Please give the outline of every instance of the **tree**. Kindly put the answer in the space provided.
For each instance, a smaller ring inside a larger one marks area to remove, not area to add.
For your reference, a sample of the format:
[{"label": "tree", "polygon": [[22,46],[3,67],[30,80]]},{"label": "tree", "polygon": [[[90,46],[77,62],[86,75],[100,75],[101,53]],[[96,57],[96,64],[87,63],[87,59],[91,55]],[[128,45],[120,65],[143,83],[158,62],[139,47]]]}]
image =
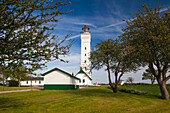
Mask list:
[{"label": "tree", "polygon": [[[157,8],[148,7],[145,3],[143,6],[142,4],[143,10],[141,12],[140,8],[136,14],[136,18],[133,17],[127,21],[127,26],[123,29],[124,33],[119,37],[127,44],[127,51],[128,51],[132,54],[135,59],[138,59],[139,62],[144,65],[147,65],[156,79],[159,85],[163,99],[169,99],[169,95],[166,86],[166,82],[170,79],[170,75],[166,75],[169,69],[170,55],[170,43],[169,45],[170,39],[170,30],[169,32],[170,26],[170,14],[169,12],[165,12],[161,13],[160,10],[160,6]],[[155,71],[158,70],[158,73]]]},{"label": "tree", "polygon": [[33,72],[34,70],[41,69],[46,65],[44,64],[52,60],[58,59],[62,61],[64,60],[59,57],[62,55],[66,55],[69,53],[69,49],[71,45],[71,41],[68,41],[68,44],[63,45],[63,43],[70,34],[60,41],[56,35],[50,35],[58,21],[58,16],[72,12],[73,11],[61,10],[65,7],[71,3],[66,0],[64,4],[60,1],[53,3],[53,1],[43,0],[1,0],[0,3],[0,58],[0,69],[5,79],[7,69],[10,73],[14,69],[14,65],[19,64],[27,68],[29,72]]},{"label": "tree", "polygon": [[[124,73],[137,70],[136,69],[136,66],[128,59],[128,55],[124,50],[124,46],[117,40],[107,39],[109,40],[103,41],[102,41],[96,45],[94,49],[92,50],[90,59],[92,64],[92,68],[99,70],[101,68],[105,66],[107,71],[109,80],[109,84],[115,94],[118,90],[118,85]],[[115,80],[115,86],[113,87],[111,79],[111,73],[110,71],[114,72]]]},{"label": "tree", "polygon": [[23,80],[27,78],[28,78],[28,72],[26,68],[22,66],[16,66],[13,71],[11,78],[12,79],[17,80],[18,84],[18,87],[20,87],[20,83],[22,79]]},{"label": "tree", "polygon": [[132,84],[134,80],[134,78],[130,77],[128,77],[126,81],[131,83]]},{"label": "tree", "polygon": [[3,79],[2,75],[1,77],[0,75],[0,81],[4,80]]},{"label": "tree", "polygon": [[142,74],[142,77],[143,75],[142,80],[145,80],[150,79],[151,80],[151,84],[155,84],[154,83],[156,79],[152,73],[149,68],[144,71],[147,71]]}]

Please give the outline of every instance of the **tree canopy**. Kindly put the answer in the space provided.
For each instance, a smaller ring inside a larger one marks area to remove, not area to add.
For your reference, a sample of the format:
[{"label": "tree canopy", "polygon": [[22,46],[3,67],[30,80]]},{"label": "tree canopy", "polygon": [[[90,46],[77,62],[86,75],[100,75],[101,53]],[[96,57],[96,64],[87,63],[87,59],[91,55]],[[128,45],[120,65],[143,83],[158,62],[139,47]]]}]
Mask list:
[{"label": "tree canopy", "polygon": [[[132,19],[127,20],[127,26],[123,29],[123,33],[120,37],[124,42],[127,46],[127,51],[130,52],[133,57],[137,59],[142,64],[143,64],[147,65],[150,69],[153,75],[155,76],[160,87],[161,93],[163,98],[165,99],[169,99],[169,95],[167,90],[166,87],[166,81],[170,79],[170,75],[166,75],[169,69],[170,55],[170,43],[169,45],[170,39],[170,18],[169,7],[167,12],[160,12],[160,6],[157,8],[148,7],[145,3],[143,6],[142,4],[143,10],[143,11],[139,9],[137,13],[136,14],[136,18],[132,17]],[[158,73],[156,73],[156,70],[158,70]]]},{"label": "tree canopy", "polygon": [[[121,79],[121,78],[124,74],[124,73],[132,71],[136,71],[137,67],[135,63],[131,62],[130,57],[129,59],[129,54],[126,52],[124,48],[124,44],[118,41],[119,40],[107,39],[109,40],[102,41],[96,45],[94,49],[92,50],[91,55],[92,68],[97,69],[99,69],[103,67],[106,67],[106,71],[108,72],[109,84],[111,87],[114,93],[118,92],[117,91],[118,85]],[[110,70],[111,71],[114,73],[115,81],[115,87],[113,87],[111,79],[111,74]]]},{"label": "tree canopy", "polygon": [[134,80],[134,78],[132,77],[128,77],[126,81],[126,82],[130,82],[132,84]]},{"label": "tree canopy", "polygon": [[2,72],[5,69],[9,69],[13,68],[13,65],[20,64],[24,65],[24,67],[29,68],[30,72],[41,68],[44,67],[46,62],[56,59],[61,59],[59,60],[63,61],[60,57],[60,55],[65,55],[69,53],[69,49],[71,45],[70,41],[67,45],[62,45],[65,40],[69,35],[68,33],[65,38],[61,40],[60,41],[56,35],[51,35],[51,31],[53,31],[58,21],[58,16],[72,12],[72,10],[67,11],[67,9],[63,10],[67,5],[72,4],[69,2],[67,2],[67,0],[63,3],[60,1],[55,2],[46,0],[1,0],[0,3],[0,59],[0,67]]}]

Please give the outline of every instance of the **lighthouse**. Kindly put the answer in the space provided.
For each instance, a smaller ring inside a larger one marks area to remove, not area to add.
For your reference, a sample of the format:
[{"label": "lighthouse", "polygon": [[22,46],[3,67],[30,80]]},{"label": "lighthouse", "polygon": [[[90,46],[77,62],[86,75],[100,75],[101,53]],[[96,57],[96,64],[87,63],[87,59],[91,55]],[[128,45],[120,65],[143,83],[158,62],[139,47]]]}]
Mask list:
[{"label": "lighthouse", "polygon": [[87,25],[86,25],[82,28],[83,32],[81,34],[81,67],[84,72],[91,78],[91,63],[89,59],[90,57],[90,52],[91,48],[90,50],[91,40],[91,33],[89,32],[90,28],[89,29]]}]

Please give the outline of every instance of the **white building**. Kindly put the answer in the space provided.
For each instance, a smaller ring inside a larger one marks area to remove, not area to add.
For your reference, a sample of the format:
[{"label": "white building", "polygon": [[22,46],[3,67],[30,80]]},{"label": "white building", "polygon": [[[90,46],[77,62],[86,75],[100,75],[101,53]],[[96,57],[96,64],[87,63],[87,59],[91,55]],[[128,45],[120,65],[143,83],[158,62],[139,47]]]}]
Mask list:
[{"label": "white building", "polygon": [[91,48],[90,50],[91,40],[91,33],[89,32],[90,28],[86,27],[88,26],[86,24],[83,29],[82,27],[83,32],[81,34],[81,67],[86,74],[91,78],[91,63],[89,59],[90,57],[90,52]]},{"label": "white building", "polygon": [[81,64],[80,68],[81,67],[80,71],[76,74],[76,77],[80,78],[80,80],[79,85],[83,86],[85,85],[87,86],[92,85],[91,70],[91,61],[89,60],[90,56],[90,52],[91,48],[90,50],[91,40],[91,33],[89,32],[90,28],[86,27],[88,26],[86,24],[83,29],[82,27],[83,32],[81,34]]},{"label": "white building", "polygon": [[91,76],[90,78],[81,68],[80,70],[75,76],[78,78],[80,78],[79,85],[82,86],[88,86],[93,85],[92,82]]},{"label": "white building", "polygon": [[26,79],[23,81],[21,81],[20,86],[32,86],[30,85],[35,86],[43,86],[44,84],[44,77],[37,77],[33,76],[31,77],[30,77]]},{"label": "white building", "polygon": [[79,88],[79,83],[80,79],[74,76],[69,73],[62,70],[58,68],[53,68],[55,69],[50,70],[47,72],[46,72],[43,74],[44,78],[44,89],[51,89],[64,90],[75,89]]},{"label": "white building", "polygon": [[[44,84],[44,77],[42,76],[38,76],[30,75],[29,73],[28,78],[25,79],[20,81],[20,86],[32,86],[30,85],[35,86],[43,86]],[[10,80],[14,80],[17,81],[17,79],[12,79],[9,77],[8,76],[7,81],[8,85]]]}]

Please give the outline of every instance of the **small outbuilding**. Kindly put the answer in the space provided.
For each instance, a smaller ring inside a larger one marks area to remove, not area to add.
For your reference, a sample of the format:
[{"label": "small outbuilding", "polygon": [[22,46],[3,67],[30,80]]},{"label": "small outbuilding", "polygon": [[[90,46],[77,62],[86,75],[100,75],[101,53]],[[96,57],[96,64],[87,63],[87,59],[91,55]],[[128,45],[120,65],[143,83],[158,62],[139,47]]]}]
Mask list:
[{"label": "small outbuilding", "polygon": [[26,79],[21,81],[21,86],[32,86],[30,85],[35,86],[43,86],[44,84],[44,78],[42,76],[38,77],[33,76],[31,77],[30,77]]},{"label": "small outbuilding", "polygon": [[67,72],[62,70],[58,68],[53,68],[55,69],[52,69],[42,74],[43,77],[44,75],[44,89],[60,90],[65,90],[78,89],[79,87],[79,83],[80,79]]},{"label": "small outbuilding", "polygon": [[90,76],[88,75],[80,68],[80,70],[75,76],[80,79],[79,85],[82,86],[89,86],[93,85],[92,82],[92,80]]}]

